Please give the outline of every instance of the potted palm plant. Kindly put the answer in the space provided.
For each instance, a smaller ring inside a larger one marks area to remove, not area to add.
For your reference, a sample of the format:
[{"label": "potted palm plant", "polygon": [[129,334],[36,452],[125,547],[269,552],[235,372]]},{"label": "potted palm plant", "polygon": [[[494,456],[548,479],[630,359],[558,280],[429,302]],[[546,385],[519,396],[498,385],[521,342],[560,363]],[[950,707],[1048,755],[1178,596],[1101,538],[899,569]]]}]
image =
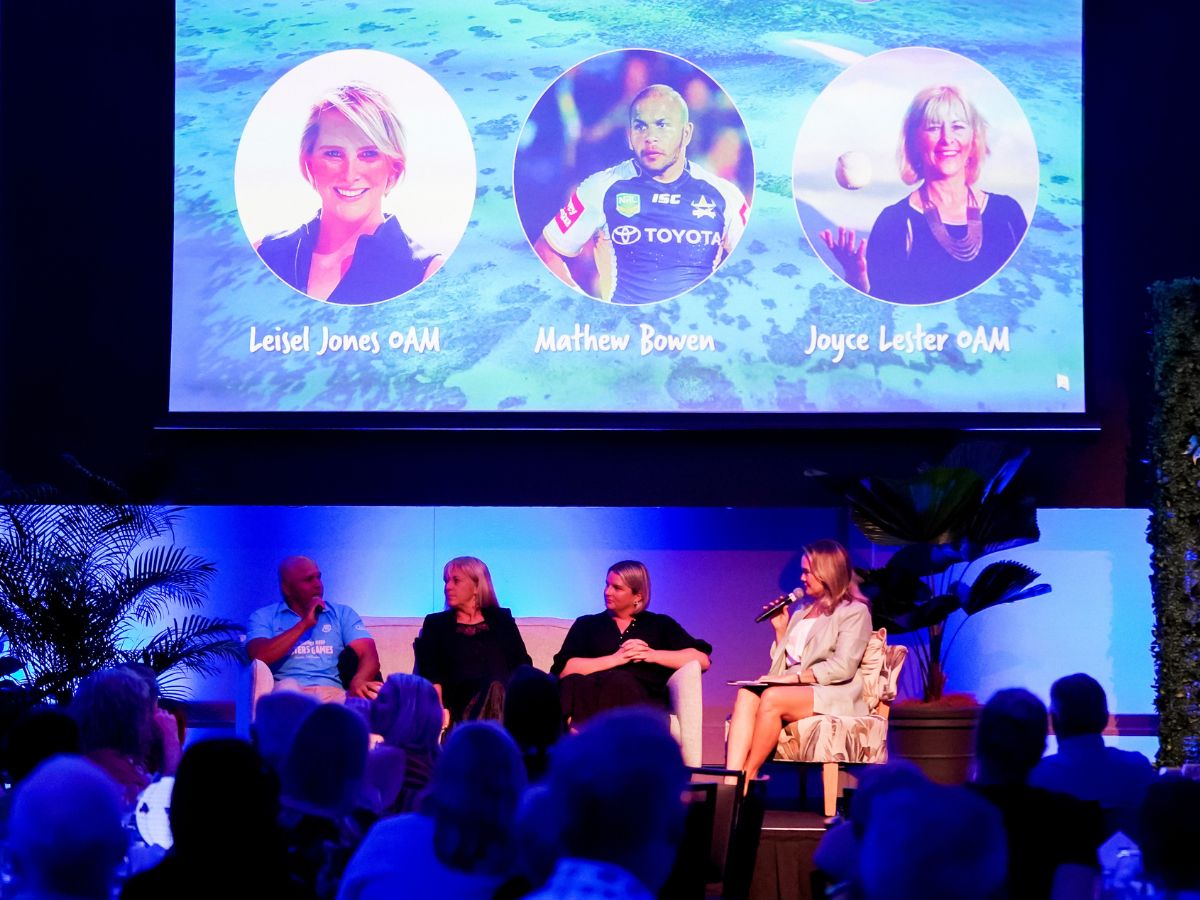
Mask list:
[{"label": "potted palm plant", "polygon": [[[874,624],[894,634],[914,634],[910,652],[919,672],[921,697],[918,703],[896,705],[889,728],[891,752],[920,759],[924,748],[906,746],[909,731],[917,732],[923,745],[928,733],[946,729],[960,733],[958,749],[939,747],[931,754],[953,760],[941,767],[924,764],[929,775],[945,782],[965,779],[978,706],[970,696],[946,694],[946,659],[954,638],[967,619],[991,607],[1048,593],[1052,587],[1036,582],[1041,574],[1020,563],[994,559],[996,553],[1039,540],[1034,501],[1014,486],[1014,478],[1030,451],[993,444],[967,444],[958,446],[939,465],[922,468],[913,475],[898,478],[874,476],[844,482],[816,472],[846,497],[853,522],[871,543],[897,549],[883,567],[862,572],[862,591],[871,601]],[[947,634],[949,618],[963,612],[952,634]]]},{"label": "potted palm plant", "polygon": [[230,621],[187,612],[201,608],[216,567],[175,544],[172,529],[183,511],[178,508],[130,503],[109,484],[105,499],[87,504],[46,503],[51,495],[44,490],[10,492],[0,504],[0,636],[3,640],[6,668],[33,701],[67,702],[79,680],[97,670],[124,662],[140,662],[155,670],[164,696],[179,696],[185,673],[213,674],[222,662],[241,658],[240,629]]}]

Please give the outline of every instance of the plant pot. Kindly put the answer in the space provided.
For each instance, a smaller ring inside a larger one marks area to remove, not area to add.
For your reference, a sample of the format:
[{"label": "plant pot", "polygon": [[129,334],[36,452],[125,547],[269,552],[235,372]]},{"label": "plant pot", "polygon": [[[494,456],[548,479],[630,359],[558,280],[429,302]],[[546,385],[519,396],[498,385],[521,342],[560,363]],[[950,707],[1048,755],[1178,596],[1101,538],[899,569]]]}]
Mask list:
[{"label": "plant pot", "polygon": [[958,785],[967,782],[974,753],[975,731],[981,707],[977,705],[949,707],[932,704],[903,704],[891,708],[888,723],[888,758],[909,760],[934,782],[947,785]]}]

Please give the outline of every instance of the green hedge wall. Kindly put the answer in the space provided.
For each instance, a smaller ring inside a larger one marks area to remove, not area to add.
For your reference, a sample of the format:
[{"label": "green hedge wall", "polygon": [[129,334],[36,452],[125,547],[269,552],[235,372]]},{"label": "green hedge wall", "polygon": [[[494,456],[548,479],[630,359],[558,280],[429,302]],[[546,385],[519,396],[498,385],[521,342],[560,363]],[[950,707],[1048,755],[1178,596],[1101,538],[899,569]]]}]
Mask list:
[{"label": "green hedge wall", "polygon": [[1156,618],[1153,647],[1156,666],[1156,705],[1160,720],[1159,765],[1178,766],[1185,762],[1200,762],[1200,524],[1200,294],[1200,280],[1188,279],[1152,285],[1152,328],[1151,353],[1154,410],[1150,430],[1150,461],[1154,468],[1154,493],[1147,537],[1152,545],[1152,590]]}]

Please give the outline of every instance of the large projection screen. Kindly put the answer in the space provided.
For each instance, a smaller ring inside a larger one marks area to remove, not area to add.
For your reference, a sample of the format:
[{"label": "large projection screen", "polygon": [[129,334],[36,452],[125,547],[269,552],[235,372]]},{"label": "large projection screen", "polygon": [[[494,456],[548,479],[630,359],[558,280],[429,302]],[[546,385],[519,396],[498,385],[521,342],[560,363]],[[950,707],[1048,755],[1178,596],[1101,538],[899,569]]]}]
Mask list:
[{"label": "large projection screen", "polygon": [[170,411],[191,414],[352,413],[498,414],[517,427],[531,413],[853,414],[1075,414],[1085,412],[1082,259],[1082,3],[1038,0],[827,0],[794,3],[424,2],[233,4],[178,0],[176,13],[175,201]]}]

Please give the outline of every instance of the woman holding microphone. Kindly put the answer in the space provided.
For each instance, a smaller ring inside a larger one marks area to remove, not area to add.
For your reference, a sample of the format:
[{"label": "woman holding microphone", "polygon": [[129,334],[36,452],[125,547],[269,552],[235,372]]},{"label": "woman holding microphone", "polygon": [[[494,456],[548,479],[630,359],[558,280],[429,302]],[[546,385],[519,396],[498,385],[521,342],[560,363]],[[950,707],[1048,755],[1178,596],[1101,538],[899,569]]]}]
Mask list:
[{"label": "woman holding microphone", "polygon": [[775,632],[767,687],[751,686],[739,689],[730,723],[726,768],[745,771],[748,778],[756,778],[762,765],[773,755],[784,725],[815,714],[856,716],[867,714],[859,669],[872,628],[870,609],[856,587],[848,553],[837,541],[820,540],[806,548],[802,558],[801,578],[805,604],[791,616],[784,604],[770,620]]}]

